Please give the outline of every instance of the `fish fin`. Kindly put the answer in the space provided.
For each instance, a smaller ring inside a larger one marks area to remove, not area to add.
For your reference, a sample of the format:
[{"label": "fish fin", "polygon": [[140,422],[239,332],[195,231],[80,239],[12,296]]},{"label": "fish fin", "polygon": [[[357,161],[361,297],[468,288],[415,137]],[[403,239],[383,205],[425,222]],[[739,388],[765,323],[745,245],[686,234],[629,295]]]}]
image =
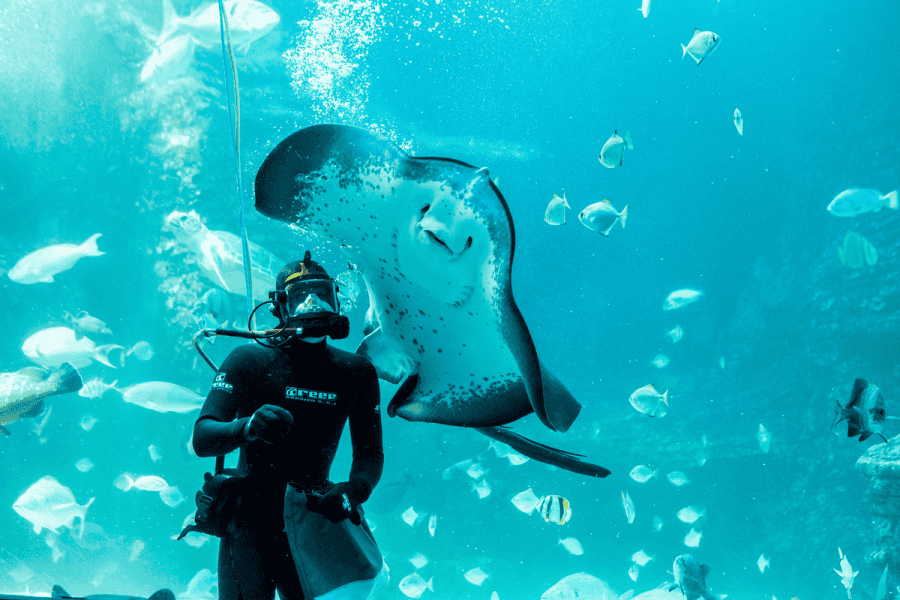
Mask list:
[{"label": "fish fin", "polygon": [[26,367],[19,370],[18,373],[24,375],[30,376],[35,378],[39,380],[44,380],[50,375],[50,371],[47,369],[39,367]]},{"label": "fish fin", "polygon": [[380,325],[373,306],[370,305],[365,315],[363,335],[368,336],[380,327]]},{"label": "fish fin", "polygon": [[45,410],[46,406],[43,400],[38,401],[32,408],[27,411],[20,414],[20,418],[30,418],[35,417],[41,414]]},{"label": "fish fin", "polygon": [[869,385],[867,381],[863,378],[855,378],[854,385],[851,394],[850,400],[846,407],[848,409],[860,405],[861,398],[862,394]]},{"label": "fish fin", "polygon": [[873,433],[874,432],[869,431],[865,431],[861,433],[859,440],[861,442],[863,442],[869,438]]},{"label": "fish fin", "polygon": [[78,507],[81,509],[80,514],[81,524],[79,534],[79,538],[83,538],[84,529],[85,523],[85,519],[87,510],[93,502],[94,502],[95,498],[91,498],[85,505]]},{"label": "fish fin", "polygon": [[695,28],[695,35],[698,34],[702,33],[699,29]]},{"label": "fish fin", "polygon": [[625,134],[624,139],[625,140],[627,149],[632,150],[634,150],[632,137],[630,133],[630,130],[626,130]]},{"label": "fish fin", "polygon": [[108,344],[95,348],[93,358],[104,364],[113,368],[117,368],[116,366],[110,363],[109,355],[113,350],[120,350],[120,365],[124,367],[125,348],[119,345],[113,344]]},{"label": "fish fin", "polygon": [[48,276],[44,278],[39,280],[40,282],[47,283],[52,283],[55,281],[52,275],[48,275]]},{"label": "fish fin", "polygon": [[881,197],[882,200],[887,200],[888,202],[886,206],[889,208],[896,210],[900,207],[900,198],[898,198],[898,190],[895,190]]},{"label": "fish fin", "polygon": [[667,588],[666,588],[669,592],[673,591],[679,587],[677,583],[678,582],[674,582],[670,584],[669,584]]},{"label": "fish fin", "polygon": [[700,564],[700,576],[699,580],[705,588],[706,584],[706,578],[709,572],[710,572],[710,568],[708,564]]},{"label": "fish fin", "polygon": [[844,408],[836,398],[835,401],[835,415],[834,420],[831,427],[832,429],[838,424],[847,418],[847,417],[844,411]]},{"label": "fish fin", "polygon": [[392,383],[399,383],[404,377],[417,370],[415,361],[404,352],[402,346],[383,333],[382,329],[378,327],[363,339],[356,351],[357,354],[369,360],[375,368],[379,378]]},{"label": "fish fin", "polygon": [[623,209],[620,214],[620,219],[622,227],[622,228],[626,228],[625,227],[627,216],[627,204]]},{"label": "fish fin", "polygon": [[513,432],[510,428],[501,426],[493,426],[489,427],[476,427],[475,430],[491,438],[506,444],[516,451],[537,461],[556,466],[575,473],[597,477],[607,477],[611,472],[603,467],[582,461],[583,455],[577,454],[548,446],[538,442],[531,440]]},{"label": "fish fin", "polygon": [[[856,424],[853,420],[848,419],[848,437],[855,437],[863,433]],[[868,436],[864,437],[861,437],[860,441],[864,441]]]},{"label": "fish fin", "polygon": [[80,245],[80,247],[85,256],[100,256],[105,254],[105,252],[100,251],[97,245],[96,241],[102,234],[98,233],[93,235]]},{"label": "fish fin", "polygon": [[697,59],[697,64],[698,68],[701,62],[702,63],[703,59],[704,61],[706,57],[705,56],[698,60]]},{"label": "fish fin", "polygon": [[67,362],[62,364],[58,370],[51,376],[57,381],[57,390],[50,395],[71,393],[79,391],[83,386],[83,381],[77,369]]},{"label": "fish fin", "polygon": [[11,435],[11,432],[5,427],[1,424],[0,425],[0,434],[7,435]]}]

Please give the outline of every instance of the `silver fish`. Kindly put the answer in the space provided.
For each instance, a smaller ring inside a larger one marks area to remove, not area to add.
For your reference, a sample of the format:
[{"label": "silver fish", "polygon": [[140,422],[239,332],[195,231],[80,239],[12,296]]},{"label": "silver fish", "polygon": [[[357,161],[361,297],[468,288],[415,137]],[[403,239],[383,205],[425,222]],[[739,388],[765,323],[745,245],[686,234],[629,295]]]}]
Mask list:
[{"label": "silver fish", "polygon": [[433,577],[426,582],[416,571],[400,580],[399,588],[402,593],[410,598],[417,599],[421,597],[426,589],[430,590],[434,593],[433,584]]},{"label": "silver fish", "polygon": [[120,391],[115,386],[119,380],[115,380],[112,384],[107,384],[100,378],[95,378],[86,382],[82,388],[78,393],[78,395],[86,398],[96,399],[101,398],[107,391],[112,390]]},{"label": "silver fish", "polygon": [[667,396],[668,390],[662,394],[659,394],[652,385],[647,385],[633,392],[629,399],[630,404],[637,410],[651,417],[662,417],[666,415],[668,405]]},{"label": "silver fish", "polygon": [[663,310],[674,310],[697,301],[703,295],[702,291],[687,289],[682,289],[671,292],[664,302]]},{"label": "silver fish", "polygon": [[630,150],[633,149],[633,144],[630,131],[626,131],[623,137],[618,135],[617,129],[606,142],[602,148],[598,159],[606,168],[615,168],[622,165],[624,152],[626,148]]},{"label": "silver fish", "polygon": [[720,39],[718,35],[710,31],[702,32],[696,28],[694,34],[687,46],[682,44],[683,52],[683,57],[688,54],[696,61],[698,66],[704,59],[716,49],[719,43]]},{"label": "silver fish", "polygon": [[638,10],[642,13],[645,20],[649,15],[650,10],[651,0],[642,0],[642,6]]},{"label": "silver fish", "polygon": [[611,229],[619,221],[624,229],[627,217],[627,206],[624,207],[621,212],[617,212],[611,204],[609,198],[604,200],[590,205],[581,211],[578,218],[581,223],[586,227],[601,234],[607,238]]},{"label": "silver fish", "polygon": [[635,511],[635,507],[633,502],[628,492],[626,491],[622,491],[622,502],[625,512],[628,523],[632,524],[636,515]]},{"label": "silver fish", "polygon": [[100,256],[106,254],[98,249],[96,241],[102,234],[95,234],[81,244],[58,244],[43,248],[33,252],[20,259],[8,273],[10,279],[22,284],[49,283],[54,281],[54,276],[72,268],[81,258],[89,256]]},{"label": "silver fish", "polygon": [[743,136],[743,118],[740,110],[736,108],[734,112],[734,123],[740,136]]},{"label": "silver fish", "polygon": [[883,195],[878,191],[873,189],[850,188],[842,192],[831,201],[827,208],[828,212],[839,217],[852,217],[869,212],[878,212],[883,208],[889,208],[897,211],[900,206],[900,199],[898,199],[898,189]]},{"label": "silver fish", "polygon": [[[186,17],[180,17],[176,12],[171,0],[163,0],[163,27],[159,38],[156,42],[157,46],[163,45],[169,38],[177,33],[188,36],[199,45],[208,48],[218,47],[220,43],[220,25],[219,8],[217,2],[209,2],[199,7]],[[231,39],[236,49],[246,54],[252,43],[271,32],[280,23],[280,16],[271,7],[256,0],[225,0],[224,5],[228,17]]]},{"label": "silver fish", "polygon": [[125,401],[161,413],[169,412],[188,413],[201,408],[205,399],[191,390],[172,383],[154,381],[129,386],[121,391]]},{"label": "silver fish", "polygon": [[700,564],[689,554],[677,556],[673,565],[674,583],[669,585],[668,590],[673,591],[678,588],[687,600],[720,600],[707,590],[706,580],[711,568],[705,564]]},{"label": "silver fish", "polygon": [[640,483],[644,483],[653,477],[657,475],[657,471],[651,469],[645,465],[638,465],[631,470],[630,474],[631,478]]},{"label": "silver fish", "polygon": [[24,417],[38,416],[43,410],[43,399],[52,395],[71,393],[80,390],[83,384],[82,379],[77,370],[70,363],[64,363],[61,367],[53,372],[35,367],[27,367],[16,372],[0,374],[0,433],[8,435],[11,433],[5,426]]},{"label": "silver fish", "polygon": [[86,511],[93,502],[93,498],[83,505],[78,505],[71,490],[61,484],[51,476],[45,476],[30,486],[13,504],[14,511],[32,523],[37,534],[44,528],[56,533],[60,525],[72,529],[76,518],[81,519],[81,526],[79,535],[83,535]]},{"label": "silver fish", "polygon": [[117,368],[111,360],[123,365],[125,353],[122,346],[111,344],[97,346],[95,342],[89,338],[85,337],[78,338],[74,330],[67,327],[52,327],[37,332],[26,339],[22,347],[22,351],[29,360],[46,367],[57,367],[65,363],[70,363],[76,368],[83,368],[88,366],[96,360],[110,367]]},{"label": "silver fish", "polygon": [[99,334],[108,335],[112,333],[103,321],[90,315],[85,311],[81,311],[75,316],[68,312],[64,312],[63,317],[71,326],[76,334],[76,340],[88,334]]},{"label": "silver fish", "polygon": [[858,573],[858,571],[854,571],[846,557],[839,547],[839,553],[841,560],[840,564],[841,570],[834,569],[835,572],[841,577],[842,583],[847,590],[848,598],[851,598],[851,590],[855,577]]},{"label": "silver fish", "polygon": [[565,216],[565,209],[571,208],[568,204],[564,194],[562,198],[555,194],[545,210],[544,221],[551,225],[563,225],[566,223]]}]

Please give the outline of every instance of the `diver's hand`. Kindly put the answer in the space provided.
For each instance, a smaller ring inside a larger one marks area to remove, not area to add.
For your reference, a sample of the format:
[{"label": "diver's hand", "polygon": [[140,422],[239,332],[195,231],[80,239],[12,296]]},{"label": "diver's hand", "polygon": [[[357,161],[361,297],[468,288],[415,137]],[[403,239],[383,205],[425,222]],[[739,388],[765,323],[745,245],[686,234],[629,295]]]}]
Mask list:
[{"label": "diver's hand", "polygon": [[287,434],[294,419],[290,412],[283,408],[275,405],[265,404],[254,412],[252,416],[245,426],[243,432],[245,439],[251,442],[258,439],[270,444],[281,441]]},{"label": "diver's hand", "polygon": [[361,518],[357,509],[359,504],[355,500],[356,495],[355,485],[351,482],[337,483],[329,492],[316,499],[313,507],[307,506],[310,510],[320,513],[331,521],[336,523],[348,518],[356,525],[361,524]]}]

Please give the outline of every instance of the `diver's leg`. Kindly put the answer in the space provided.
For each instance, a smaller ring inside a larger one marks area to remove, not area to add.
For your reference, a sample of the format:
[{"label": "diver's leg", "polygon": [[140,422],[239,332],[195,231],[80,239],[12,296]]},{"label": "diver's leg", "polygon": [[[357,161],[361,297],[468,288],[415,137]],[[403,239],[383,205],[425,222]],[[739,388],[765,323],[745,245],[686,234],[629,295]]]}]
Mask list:
[{"label": "diver's leg", "polygon": [[240,591],[235,573],[232,566],[231,547],[231,537],[226,535],[220,539],[220,543],[218,559],[218,596],[219,600],[240,600]]},{"label": "diver's leg", "polygon": [[269,560],[274,565],[279,565],[276,577],[276,586],[281,600],[305,600],[286,534],[280,531],[271,547],[273,552]]},{"label": "diver's leg", "polygon": [[[231,562],[230,569],[239,592],[238,600],[273,600],[275,595],[275,580],[272,574],[275,566],[268,557],[272,543],[272,532],[259,523],[244,519],[232,535],[228,536]],[[227,597],[223,595],[221,586],[219,600],[226,600]]]}]

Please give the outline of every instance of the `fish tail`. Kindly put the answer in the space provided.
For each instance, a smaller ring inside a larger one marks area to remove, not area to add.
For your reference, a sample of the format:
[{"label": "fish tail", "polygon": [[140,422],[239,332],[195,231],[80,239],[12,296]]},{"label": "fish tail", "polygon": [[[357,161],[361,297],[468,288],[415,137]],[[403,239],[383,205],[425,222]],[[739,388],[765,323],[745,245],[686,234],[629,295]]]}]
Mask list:
[{"label": "fish tail", "polygon": [[94,502],[95,498],[91,498],[85,505],[78,507],[80,508],[80,512],[79,516],[81,520],[81,524],[79,534],[79,538],[83,538],[84,529],[85,523],[86,513],[91,504]]},{"label": "fish tail", "polygon": [[623,209],[620,214],[620,219],[622,227],[624,228],[625,226],[626,221],[627,217],[627,204]]},{"label": "fish tail", "polygon": [[434,592],[433,587],[433,577],[429,579],[426,585],[427,589],[432,590],[430,591]]},{"label": "fish tail", "polygon": [[85,256],[100,256],[105,254],[105,252],[100,251],[97,245],[96,240],[103,235],[98,233],[93,235],[84,242],[82,243],[80,247]]},{"label": "fish tail", "polygon": [[682,60],[683,60],[687,53],[687,47],[682,44],[681,43],[682,50],[683,48],[683,53]]},{"label": "fish tail", "polygon": [[122,346],[114,344],[108,344],[96,348],[93,357],[100,362],[113,368],[118,368],[110,362],[109,354],[115,350],[120,350],[120,366],[124,366],[125,360],[125,350]]},{"label": "fish tail", "polygon": [[882,200],[886,200],[888,202],[886,206],[889,208],[896,210],[900,207],[900,199],[898,199],[898,190],[895,190],[883,196],[882,195]]},{"label": "fish tail", "polygon": [[665,391],[662,397],[662,399],[663,403],[667,405],[665,406],[669,406],[667,398],[668,390]]},{"label": "fish tail", "polygon": [[83,386],[83,380],[76,368],[69,363],[63,363],[58,370],[51,375],[51,379],[55,380],[56,390],[50,395],[71,393],[79,391]]},{"label": "fish tail", "polygon": [[843,415],[844,410],[842,405],[840,404],[839,400],[835,399],[835,416],[831,428],[833,429],[837,424],[846,419],[846,416]]},{"label": "fish tail", "polygon": [[179,24],[179,18],[171,0],[162,0],[163,10],[163,25],[156,43],[157,46],[161,46],[178,28]]}]

